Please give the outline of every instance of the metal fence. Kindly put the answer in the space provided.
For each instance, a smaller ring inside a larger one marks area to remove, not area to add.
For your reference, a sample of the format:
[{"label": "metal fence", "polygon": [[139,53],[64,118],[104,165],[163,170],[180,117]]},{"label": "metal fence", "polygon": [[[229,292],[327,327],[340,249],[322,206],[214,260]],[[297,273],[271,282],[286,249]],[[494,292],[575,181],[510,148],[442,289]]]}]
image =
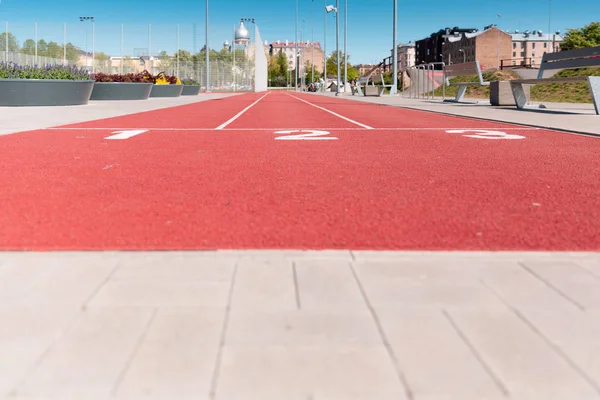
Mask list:
[{"label": "metal fence", "polygon": [[[163,24],[112,24],[86,20],[69,23],[6,22],[4,27],[0,26],[0,61],[14,62],[20,65],[76,65],[87,69],[91,72],[116,73],[134,73],[146,70],[153,74],[161,72],[184,79],[194,79],[206,88],[206,62],[204,47],[203,27],[192,24],[167,25]],[[233,30],[230,37],[211,37],[211,42],[223,45],[210,45],[209,82],[210,90],[252,90],[255,62],[253,42],[250,46],[236,46],[236,60],[232,54]]]}]

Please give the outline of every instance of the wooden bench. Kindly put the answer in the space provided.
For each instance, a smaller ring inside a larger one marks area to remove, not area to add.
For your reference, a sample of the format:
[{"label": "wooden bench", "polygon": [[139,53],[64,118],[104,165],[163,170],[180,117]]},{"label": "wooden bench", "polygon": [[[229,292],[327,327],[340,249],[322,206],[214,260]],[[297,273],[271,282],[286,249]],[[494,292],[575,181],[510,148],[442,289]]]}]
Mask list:
[{"label": "wooden bench", "polygon": [[527,99],[522,84],[566,83],[587,81],[589,86],[596,113],[600,116],[600,76],[586,76],[570,77],[548,78],[543,78],[545,71],[579,68],[600,67],[600,46],[594,47],[544,54],[540,66],[537,79],[514,80],[510,81],[513,95],[518,109],[530,108],[527,103]]},{"label": "wooden bench", "polygon": [[[443,99],[444,101],[451,102],[461,102],[464,96],[467,86],[475,85],[480,86],[489,86],[490,82],[483,80],[482,72],[478,61],[459,64],[446,65],[443,67],[444,71],[444,82],[449,86],[458,86],[458,90],[454,100]],[[450,83],[448,79],[461,76],[471,76],[476,74],[478,77],[478,82],[466,82]]]}]

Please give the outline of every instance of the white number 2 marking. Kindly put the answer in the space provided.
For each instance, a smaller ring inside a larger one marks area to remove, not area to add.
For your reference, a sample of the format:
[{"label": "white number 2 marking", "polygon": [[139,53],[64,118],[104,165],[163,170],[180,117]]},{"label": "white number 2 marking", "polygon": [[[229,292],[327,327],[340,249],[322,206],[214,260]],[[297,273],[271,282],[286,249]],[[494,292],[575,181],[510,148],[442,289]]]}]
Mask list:
[{"label": "white number 2 marking", "polygon": [[452,133],[463,134],[468,132],[472,132],[475,134],[466,135],[462,136],[473,138],[484,139],[525,139],[525,137],[520,135],[508,134],[504,132],[489,130],[449,130],[445,133]]},{"label": "white number 2 marking", "polygon": [[114,135],[106,137],[105,139],[111,139],[118,140],[127,139],[131,137],[135,136],[148,131],[149,130],[125,130],[121,131],[116,131],[111,133]]},{"label": "white number 2 marking", "polygon": [[[290,130],[286,131],[278,131],[274,134],[285,134],[290,136],[280,136],[275,138],[275,140],[338,140],[338,138],[329,136],[325,137],[323,136],[329,135],[330,132],[326,131],[308,130]],[[293,133],[298,133],[300,134],[289,135]],[[301,133],[305,131],[307,133]]]}]

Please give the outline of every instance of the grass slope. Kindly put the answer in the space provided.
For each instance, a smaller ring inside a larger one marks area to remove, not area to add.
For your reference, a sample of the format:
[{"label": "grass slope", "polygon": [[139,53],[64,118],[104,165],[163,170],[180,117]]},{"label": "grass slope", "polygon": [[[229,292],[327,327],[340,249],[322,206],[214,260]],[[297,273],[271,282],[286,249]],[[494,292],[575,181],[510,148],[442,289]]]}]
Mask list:
[{"label": "grass slope", "polygon": [[[558,102],[577,103],[592,103],[591,96],[587,82],[579,82],[577,83],[557,83],[534,85],[531,88],[531,100],[536,101]],[[562,70],[553,76],[557,77],[594,76],[600,76],[600,67],[596,68],[589,68]],[[516,73],[510,70],[501,70],[503,71],[484,72],[483,75],[485,81],[521,79]],[[489,98],[490,86],[468,86],[464,97],[475,98]],[[450,83],[469,82],[478,82],[477,75],[470,76],[458,77],[450,79]],[[458,88],[457,86],[446,86],[446,97],[455,97]],[[434,96],[442,96],[442,88],[441,86],[434,91]]]}]

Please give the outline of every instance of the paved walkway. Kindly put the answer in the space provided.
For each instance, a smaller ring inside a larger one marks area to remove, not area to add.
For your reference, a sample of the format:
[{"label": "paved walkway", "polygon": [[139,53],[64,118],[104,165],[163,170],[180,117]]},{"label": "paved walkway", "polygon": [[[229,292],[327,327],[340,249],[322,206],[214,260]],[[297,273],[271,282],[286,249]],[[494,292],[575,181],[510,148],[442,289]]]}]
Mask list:
[{"label": "paved walkway", "polygon": [[336,251],[316,252],[222,251],[217,252],[29,253],[0,253],[0,398],[12,399],[99,399],[348,400],[451,400],[512,399],[527,400],[600,400],[600,255],[587,253],[482,253],[360,252]]},{"label": "paved walkway", "polygon": [[[543,103],[546,108],[538,109],[519,110],[514,106],[506,106],[498,107],[483,103],[477,103],[480,99],[465,99],[463,104],[443,102],[441,98],[433,99],[416,99],[404,98],[400,95],[376,97],[354,96],[348,93],[340,95],[345,99],[399,107],[403,107],[453,115],[498,121],[573,132],[600,135],[600,116],[596,115],[592,104],[561,103]],[[324,93],[320,92],[315,95],[330,96],[335,97],[335,93],[328,92]],[[531,104],[538,105],[542,103],[532,102]]]},{"label": "paved walkway", "polygon": [[232,93],[202,93],[197,96],[183,96],[176,98],[150,98],[146,100],[122,101],[90,101],[88,105],[63,107],[0,107],[0,135],[23,131],[40,129],[69,124],[125,115],[164,108],[222,98],[237,95]]},{"label": "paved walkway", "polygon": [[[496,400],[600,400],[600,253],[272,251],[217,251],[211,252],[76,252],[68,253],[0,252],[0,400],[210,399],[227,400]],[[135,104],[94,104],[82,108],[22,109],[0,110],[0,125],[5,133],[126,114],[200,100],[179,98]],[[383,98],[360,100],[389,103],[401,106],[460,113],[518,123],[528,120],[585,130],[598,130],[598,116],[557,114],[547,117],[540,113]]]}]

